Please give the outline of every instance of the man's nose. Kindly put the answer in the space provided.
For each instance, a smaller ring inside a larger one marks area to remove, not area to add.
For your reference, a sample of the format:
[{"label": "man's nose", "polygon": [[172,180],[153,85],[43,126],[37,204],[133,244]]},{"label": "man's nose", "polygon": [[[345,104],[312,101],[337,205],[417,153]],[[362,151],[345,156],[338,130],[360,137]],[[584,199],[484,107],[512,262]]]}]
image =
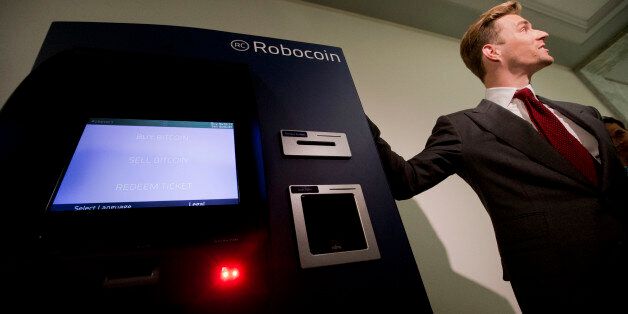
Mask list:
[{"label": "man's nose", "polygon": [[549,34],[547,32],[540,30],[535,30],[537,31],[537,35],[539,39],[545,39],[549,37]]}]

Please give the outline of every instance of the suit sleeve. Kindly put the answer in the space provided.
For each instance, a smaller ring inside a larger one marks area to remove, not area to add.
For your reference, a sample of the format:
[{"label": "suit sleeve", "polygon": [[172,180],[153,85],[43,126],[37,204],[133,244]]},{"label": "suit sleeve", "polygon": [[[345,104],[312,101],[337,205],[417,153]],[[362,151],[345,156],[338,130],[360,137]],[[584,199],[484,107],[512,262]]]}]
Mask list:
[{"label": "suit sleeve", "polygon": [[388,143],[381,138],[381,133],[378,127],[367,117],[370,128],[389,184],[394,198],[398,200],[408,199],[434,186],[458,170],[461,160],[461,140],[455,128],[448,117],[442,115],[437,121],[428,140],[424,150],[409,160],[405,159],[393,151]]}]

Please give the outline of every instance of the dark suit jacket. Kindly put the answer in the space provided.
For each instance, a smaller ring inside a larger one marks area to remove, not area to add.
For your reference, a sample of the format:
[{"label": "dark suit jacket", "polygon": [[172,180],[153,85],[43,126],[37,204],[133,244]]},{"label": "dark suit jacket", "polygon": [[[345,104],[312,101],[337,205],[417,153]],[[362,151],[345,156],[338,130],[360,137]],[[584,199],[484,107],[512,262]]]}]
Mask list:
[{"label": "dark suit jacket", "polygon": [[625,252],[628,181],[613,145],[596,109],[572,103],[554,101],[539,97],[546,104],[556,109],[591,133],[598,140],[601,162],[599,169],[600,186],[594,186],[556,151],[529,123],[491,101],[484,100],[475,108],[439,117],[424,150],[408,161],[393,152],[388,144],[379,137],[379,129],[369,121],[389,183],[395,199],[407,199],[432,187],[454,173],[463,178],[475,191],[488,212],[494,227],[506,280],[554,277],[561,279],[583,271],[616,268],[618,252]]}]

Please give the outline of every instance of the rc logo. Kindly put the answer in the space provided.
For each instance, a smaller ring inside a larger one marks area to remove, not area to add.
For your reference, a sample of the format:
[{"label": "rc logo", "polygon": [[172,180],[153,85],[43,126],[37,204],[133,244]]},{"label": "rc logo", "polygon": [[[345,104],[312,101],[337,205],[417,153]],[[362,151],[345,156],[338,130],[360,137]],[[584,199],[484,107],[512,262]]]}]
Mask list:
[{"label": "rc logo", "polygon": [[238,51],[245,51],[249,49],[250,48],[249,44],[245,41],[241,40],[232,40],[230,44],[232,48]]}]

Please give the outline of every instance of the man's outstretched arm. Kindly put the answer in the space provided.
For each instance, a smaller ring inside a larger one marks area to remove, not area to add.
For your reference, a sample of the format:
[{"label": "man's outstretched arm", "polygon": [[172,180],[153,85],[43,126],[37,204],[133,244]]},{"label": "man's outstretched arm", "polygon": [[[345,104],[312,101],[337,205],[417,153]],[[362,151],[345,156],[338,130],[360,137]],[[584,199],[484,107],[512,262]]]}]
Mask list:
[{"label": "man's outstretched arm", "polygon": [[398,200],[408,199],[434,186],[455,172],[461,161],[461,142],[457,132],[447,117],[443,116],[438,119],[424,150],[412,158],[406,161],[403,157],[394,152],[386,141],[382,139],[380,129],[367,117],[368,123],[394,198]]}]

